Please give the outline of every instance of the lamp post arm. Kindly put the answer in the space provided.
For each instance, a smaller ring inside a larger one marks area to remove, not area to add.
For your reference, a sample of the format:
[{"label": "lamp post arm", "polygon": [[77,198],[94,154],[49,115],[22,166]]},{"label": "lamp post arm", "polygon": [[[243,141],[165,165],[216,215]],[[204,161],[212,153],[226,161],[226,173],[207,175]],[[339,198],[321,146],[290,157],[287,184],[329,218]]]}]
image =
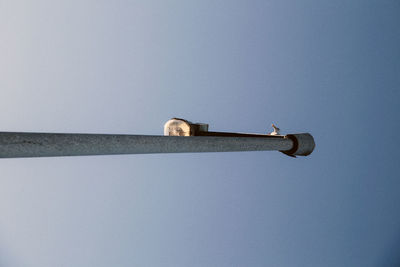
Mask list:
[{"label": "lamp post arm", "polygon": [[[304,140],[297,143],[297,148],[295,147],[297,139],[290,138],[286,136],[274,137],[263,136],[261,137],[245,137],[207,136],[164,136],[140,135],[87,134],[49,133],[5,132],[0,132],[0,158],[36,157],[73,156],[94,155],[133,154],[162,153],[179,153],[212,152],[255,151],[269,151],[273,150],[290,152],[290,155],[299,155],[299,151],[304,154]],[[306,139],[305,143],[311,143],[312,149],[314,146],[314,142],[311,135],[307,134],[299,134]]]}]

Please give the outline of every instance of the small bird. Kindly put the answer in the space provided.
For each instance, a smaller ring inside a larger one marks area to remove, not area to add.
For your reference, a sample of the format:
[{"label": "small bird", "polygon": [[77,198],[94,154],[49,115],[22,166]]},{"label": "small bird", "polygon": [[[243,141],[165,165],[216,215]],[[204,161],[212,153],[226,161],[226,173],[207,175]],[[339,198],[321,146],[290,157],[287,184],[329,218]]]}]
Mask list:
[{"label": "small bird", "polygon": [[280,129],[277,127],[272,123],[271,127],[272,126],[274,130],[274,131],[269,134],[271,135],[280,135]]}]

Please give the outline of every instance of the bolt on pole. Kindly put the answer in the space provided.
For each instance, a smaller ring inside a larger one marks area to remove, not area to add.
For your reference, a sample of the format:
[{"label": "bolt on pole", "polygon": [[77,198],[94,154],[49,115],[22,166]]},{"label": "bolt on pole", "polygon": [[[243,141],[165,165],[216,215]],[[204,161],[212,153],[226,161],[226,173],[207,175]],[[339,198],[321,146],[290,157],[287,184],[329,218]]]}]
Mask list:
[{"label": "bolt on pole", "polygon": [[144,135],[87,134],[51,133],[7,132],[0,132],[0,158],[43,157],[70,156],[99,155],[132,154],[167,153],[223,152],[246,151],[268,151],[275,150],[280,151],[290,156],[300,155],[305,156],[313,151],[315,145],[312,137],[309,133],[280,136],[236,133],[208,132],[208,124],[194,124],[182,119],[172,119],[166,123],[164,130],[164,136]]}]

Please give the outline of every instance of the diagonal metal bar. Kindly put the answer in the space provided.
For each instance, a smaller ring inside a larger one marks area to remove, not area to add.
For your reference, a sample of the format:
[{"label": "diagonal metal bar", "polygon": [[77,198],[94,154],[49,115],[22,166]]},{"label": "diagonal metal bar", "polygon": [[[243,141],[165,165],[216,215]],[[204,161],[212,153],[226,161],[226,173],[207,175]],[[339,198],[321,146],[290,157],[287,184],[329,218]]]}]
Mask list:
[{"label": "diagonal metal bar", "polygon": [[72,156],[93,155],[132,154],[161,153],[209,152],[248,151],[273,150],[290,150],[293,146],[293,141],[287,138],[243,137],[194,136],[185,137],[171,136],[134,135],[92,134],[73,134],[51,133],[0,132],[0,158],[38,157]]},{"label": "diagonal metal bar", "polygon": [[0,158],[36,157],[72,156],[93,155],[132,154],[163,153],[217,152],[244,151],[257,151],[268,150],[289,151],[293,149],[296,142],[292,139],[283,136],[273,137],[265,135],[245,137],[219,136],[190,136],[186,137],[174,136],[130,135],[96,134],[76,134],[54,133],[0,132]]}]

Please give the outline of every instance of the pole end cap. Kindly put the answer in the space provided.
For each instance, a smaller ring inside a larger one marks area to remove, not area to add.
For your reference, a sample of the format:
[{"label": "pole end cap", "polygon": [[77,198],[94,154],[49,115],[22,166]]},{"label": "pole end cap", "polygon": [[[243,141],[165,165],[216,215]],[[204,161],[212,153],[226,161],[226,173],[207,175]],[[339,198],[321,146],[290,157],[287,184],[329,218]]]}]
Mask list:
[{"label": "pole end cap", "polygon": [[293,140],[293,145],[292,149],[284,151],[280,151],[283,153],[289,156],[295,157],[296,156],[306,156],[310,155],[313,151],[315,147],[315,144],[314,139],[312,135],[308,133],[301,133],[297,134],[289,134],[284,137]]}]

